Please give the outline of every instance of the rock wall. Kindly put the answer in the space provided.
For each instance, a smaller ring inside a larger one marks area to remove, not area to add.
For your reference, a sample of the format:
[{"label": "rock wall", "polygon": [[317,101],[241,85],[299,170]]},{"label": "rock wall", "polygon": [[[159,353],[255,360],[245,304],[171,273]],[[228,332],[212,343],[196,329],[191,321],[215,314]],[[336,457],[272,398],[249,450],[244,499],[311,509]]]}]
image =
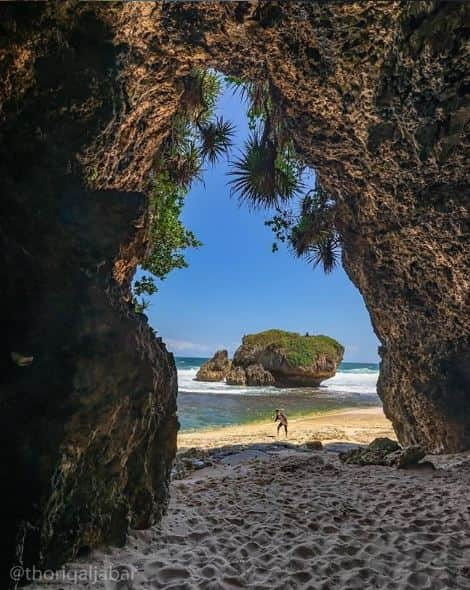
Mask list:
[{"label": "rock wall", "polygon": [[[145,184],[171,116],[177,109],[184,76],[196,65],[211,66],[229,74],[268,80],[299,150],[338,201],[346,271],[364,296],[376,332],[382,343],[379,394],[403,444],[418,442],[433,451],[452,451],[470,447],[468,261],[468,123],[470,112],[468,85],[468,27],[470,8],[468,2],[341,0],[335,2],[125,3],[5,3],[1,6],[0,85],[1,254],[3,343],[1,404],[2,465],[8,474],[5,526],[9,557],[17,546],[25,561],[55,564],[98,542],[121,542],[127,525],[146,526],[165,506],[167,475],[175,443],[176,371],[171,357],[129,305],[128,281],[145,247]],[[35,356],[30,367],[17,367],[10,352]]]},{"label": "rock wall", "polygon": [[[171,89],[166,84],[162,93],[155,79],[181,89],[181,79],[195,65],[211,66],[231,75],[268,81],[277,104],[282,110],[297,147],[338,202],[338,223],[344,244],[343,265],[363,295],[375,330],[382,344],[379,394],[403,444],[422,443],[431,452],[455,451],[470,447],[469,349],[468,244],[468,169],[470,100],[468,89],[470,5],[466,2],[388,0],[384,2],[339,0],[331,3],[236,2],[165,5],[127,5],[119,17],[119,39],[129,47],[123,75],[135,101],[101,140],[108,151],[127,141],[125,157],[101,162],[99,170],[104,187],[110,182],[132,191],[139,184],[161,128],[158,124],[143,125],[143,121],[162,121],[162,109],[167,108]],[[144,132],[136,136],[131,133],[141,122]],[[156,92],[163,100],[155,107]]]},{"label": "rock wall", "polygon": [[2,82],[7,87],[2,97],[0,159],[2,186],[0,232],[2,343],[2,385],[0,391],[0,451],[3,479],[2,588],[11,562],[52,568],[101,543],[123,544],[129,527],[146,528],[159,519],[166,506],[169,474],[176,446],[176,372],[173,357],[129,303],[129,279],[144,248],[143,232],[146,220],[146,201],[141,193],[92,189],[88,173],[83,169],[78,155],[112,118],[118,89],[115,50],[110,29],[89,9],[64,14],[57,6],[44,9],[31,4],[2,6],[2,25],[12,42],[1,52]]}]

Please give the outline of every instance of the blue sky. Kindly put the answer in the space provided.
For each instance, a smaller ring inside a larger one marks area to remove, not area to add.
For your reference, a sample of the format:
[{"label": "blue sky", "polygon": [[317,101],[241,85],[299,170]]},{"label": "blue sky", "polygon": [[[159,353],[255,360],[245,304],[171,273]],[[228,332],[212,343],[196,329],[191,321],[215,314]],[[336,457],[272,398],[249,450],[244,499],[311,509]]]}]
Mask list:
[{"label": "blue sky", "polygon": [[[271,230],[263,225],[269,215],[265,212],[250,212],[246,206],[240,207],[235,197],[230,196],[226,160],[212,168],[208,166],[204,173],[204,183],[195,183],[186,199],[182,221],[204,243],[200,249],[187,251],[188,268],[174,271],[163,281],[159,281],[159,292],[150,298],[150,308],[146,311],[150,323],[166,342],[169,349],[179,356],[211,356],[217,349],[227,348],[231,354],[239,344],[243,335],[271,328],[330,335],[346,346],[345,361],[377,362],[377,341],[361,296],[341,267],[328,276],[319,268],[314,270],[304,261],[296,259],[283,246],[275,255],[271,251],[273,236]],[[219,105],[219,113],[236,125],[237,131],[232,157],[236,157],[239,149],[248,135],[245,106],[229,88],[222,96]]]}]

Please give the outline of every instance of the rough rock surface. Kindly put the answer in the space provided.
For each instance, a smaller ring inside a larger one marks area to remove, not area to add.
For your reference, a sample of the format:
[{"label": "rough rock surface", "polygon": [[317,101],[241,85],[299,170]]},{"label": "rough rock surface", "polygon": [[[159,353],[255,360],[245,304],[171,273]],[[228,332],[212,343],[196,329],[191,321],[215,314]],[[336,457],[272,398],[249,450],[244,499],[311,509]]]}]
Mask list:
[{"label": "rough rock surface", "polygon": [[[397,450],[391,453],[386,456],[386,465],[401,468],[405,468],[419,464],[421,460],[425,457],[425,451],[418,445],[415,445]],[[427,462],[426,466],[430,465],[434,467],[432,463]]]},{"label": "rough rock surface", "polygon": [[[143,231],[147,216],[144,194],[115,189],[92,190],[78,157],[112,118],[117,83],[117,56],[113,33],[92,9],[64,5],[49,6],[13,5],[1,6],[2,45],[0,49],[0,170],[2,181],[0,244],[2,348],[0,402],[0,457],[3,473],[1,588],[11,584],[7,571],[12,563],[38,568],[55,567],[100,544],[123,544],[129,527],[145,528],[159,520],[167,505],[169,475],[176,447],[176,370],[173,357],[149,327],[145,317],[135,313],[130,303],[129,280],[144,249]],[[32,356],[32,362],[23,366],[14,359]]]},{"label": "rough rock surface", "polygon": [[260,364],[252,364],[245,368],[246,378],[247,385],[252,386],[270,386],[275,384],[275,380],[272,374],[268,371]]},{"label": "rough rock surface", "polygon": [[304,445],[307,449],[311,450],[315,450],[319,451],[323,450],[323,443],[319,440],[310,440],[312,441],[307,441]]},{"label": "rough rock surface", "polygon": [[[128,305],[128,282],[144,250],[145,213],[138,222],[137,203],[145,190],[154,159],[181,96],[184,78],[194,65],[209,65],[231,75],[267,80],[298,148],[339,203],[338,222],[343,241],[343,265],[363,296],[382,346],[379,394],[401,442],[439,452],[470,448],[468,252],[468,125],[470,110],[468,86],[470,6],[469,2],[342,0],[336,2],[124,3],[3,3],[1,7],[0,88],[0,168],[2,175],[1,269],[2,277],[2,464],[6,473],[4,535],[11,543],[3,558],[8,563],[16,536],[26,564],[37,558],[39,549],[51,564],[75,554],[79,547],[121,538],[130,513],[130,524],[143,525],[165,505],[165,477],[175,439],[175,369],[170,356]],[[11,352],[36,359],[26,368],[12,362]],[[51,491],[52,474],[58,491]]]},{"label": "rough rock surface", "polygon": [[379,451],[383,451],[389,453],[399,450],[400,446],[397,441],[390,439],[386,437],[381,437],[373,440],[368,446],[369,450]]},{"label": "rough rock surface", "polygon": [[226,383],[229,385],[239,386],[243,386],[247,384],[247,378],[245,370],[243,367],[238,367],[232,366],[226,377]]},{"label": "rough rock surface", "polygon": [[216,352],[212,358],[201,366],[196,375],[196,380],[198,381],[215,382],[224,380],[231,368],[231,362],[229,359],[227,350],[221,350]]},{"label": "rough rock surface", "polygon": [[386,438],[378,438],[371,442],[367,447],[354,449],[346,452],[339,455],[341,461],[346,464],[369,465],[380,465],[401,468],[407,468],[418,464],[425,456],[425,452],[422,447],[416,445],[404,448],[400,447],[397,442]]},{"label": "rough rock surface", "polygon": [[241,345],[236,351],[233,358],[233,367],[244,367],[247,377],[247,385],[254,385],[263,384],[281,387],[318,387],[323,380],[334,377],[337,367],[342,359],[344,349],[341,345],[332,339],[324,336],[302,336],[296,333],[285,332],[280,330],[269,330],[258,334],[244,336]]},{"label": "rough rock surface", "polygon": [[[0,424],[2,465],[8,474],[4,488],[9,513],[4,519],[10,540],[17,538],[16,552],[26,563],[55,567],[80,552],[102,543],[124,544],[129,525],[138,528],[147,527],[159,519],[167,503],[167,480],[176,446],[176,373],[173,359],[142,318],[125,302],[126,288],[113,279],[113,264],[135,237],[133,226],[140,224],[144,204],[139,195],[113,192],[88,193],[73,186],[63,189],[56,195],[55,212],[45,208],[43,212],[49,215],[47,237],[41,246],[34,242],[35,232],[20,241],[25,265],[18,266],[22,256],[3,261],[13,288],[9,292],[8,347],[34,356],[31,366],[19,367],[5,356]],[[21,324],[13,324],[16,309],[22,317]],[[24,269],[29,267],[28,285],[24,284]]]},{"label": "rough rock surface", "polygon": [[234,76],[267,80],[295,143],[326,188],[334,194],[339,203],[338,222],[343,241],[343,266],[363,296],[380,342],[381,368],[378,390],[401,442],[407,445],[419,443],[429,451],[440,452],[470,448],[469,350],[470,318],[468,291],[468,205],[470,194],[468,176],[470,100],[468,90],[469,49],[468,38],[470,3],[423,0],[418,2],[340,0],[336,2],[257,2],[166,4],[129,3],[123,6],[116,32],[124,48],[122,83],[131,99],[90,150],[90,165],[97,168],[97,185],[139,190],[151,167],[153,154],[166,130],[165,125],[177,107],[183,79],[193,65],[208,65]]},{"label": "rough rock surface", "polygon": [[263,366],[259,364],[252,364],[245,368],[241,366],[232,366],[232,367],[226,377],[226,383],[230,385],[237,385],[241,386],[245,385],[252,386],[270,386],[275,384],[275,380],[273,376],[270,372],[265,370]]}]

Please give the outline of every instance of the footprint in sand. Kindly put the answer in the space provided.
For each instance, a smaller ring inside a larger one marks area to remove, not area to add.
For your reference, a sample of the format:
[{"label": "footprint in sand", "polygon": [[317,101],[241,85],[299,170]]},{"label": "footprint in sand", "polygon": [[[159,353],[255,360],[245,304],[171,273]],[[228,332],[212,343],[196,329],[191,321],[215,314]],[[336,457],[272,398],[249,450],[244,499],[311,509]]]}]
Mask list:
[{"label": "footprint in sand", "polygon": [[208,579],[211,579],[217,576],[218,572],[218,571],[213,565],[209,564],[205,566],[204,566],[200,572],[202,576],[203,576]]},{"label": "footprint in sand", "polygon": [[319,554],[319,550],[313,546],[303,544],[305,545],[300,545],[293,550],[293,555],[301,559],[310,559],[314,557]]},{"label": "footprint in sand", "polygon": [[182,567],[171,566],[167,566],[160,569],[157,574],[157,578],[160,582],[167,583],[174,581],[182,581],[186,579],[190,578],[190,572],[186,568]]}]

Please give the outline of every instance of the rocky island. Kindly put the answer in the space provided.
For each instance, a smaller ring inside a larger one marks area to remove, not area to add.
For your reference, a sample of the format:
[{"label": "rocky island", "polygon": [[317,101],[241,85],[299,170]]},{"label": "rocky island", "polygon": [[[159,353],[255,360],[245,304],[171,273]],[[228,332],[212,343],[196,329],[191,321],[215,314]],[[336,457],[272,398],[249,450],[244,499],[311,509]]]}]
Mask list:
[{"label": "rocky island", "polygon": [[231,363],[226,350],[217,351],[214,356],[201,367],[196,376],[197,381],[225,381],[230,385],[262,386],[273,385],[277,387],[318,387],[321,382],[334,376],[337,368],[343,357],[344,347],[332,338],[322,335],[302,335],[298,333],[273,329],[258,333],[244,336],[240,347],[236,351]]}]

